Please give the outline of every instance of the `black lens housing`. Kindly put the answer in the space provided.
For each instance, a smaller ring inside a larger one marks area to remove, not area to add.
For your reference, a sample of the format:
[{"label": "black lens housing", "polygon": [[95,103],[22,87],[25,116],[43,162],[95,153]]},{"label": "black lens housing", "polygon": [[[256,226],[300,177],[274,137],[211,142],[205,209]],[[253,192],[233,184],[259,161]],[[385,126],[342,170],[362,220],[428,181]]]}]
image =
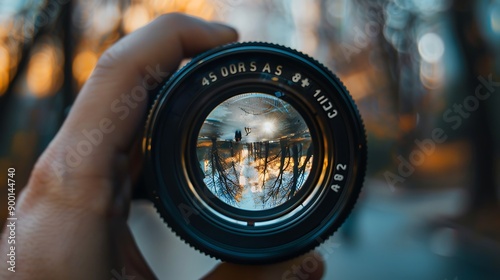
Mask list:
[{"label": "black lens housing", "polygon": [[[148,117],[143,144],[145,160],[145,177],[148,194],[161,216],[174,232],[189,244],[202,252],[225,261],[249,264],[270,263],[285,260],[305,253],[320,244],[341,226],[353,207],[361,190],[366,167],[367,144],[362,120],[351,97],[339,79],[325,67],[313,59],[297,51],[281,46],[265,43],[235,43],[208,51],[196,57],[171,77],[159,92]],[[212,110],[224,101],[236,95],[250,92],[256,92],[273,96],[287,102],[300,113],[309,128],[314,147],[314,153],[311,171],[303,186],[292,199],[276,207],[260,211],[253,211],[236,208],[224,203],[212,194],[202,180],[203,175],[196,157],[196,143],[200,129],[205,119]]]}]

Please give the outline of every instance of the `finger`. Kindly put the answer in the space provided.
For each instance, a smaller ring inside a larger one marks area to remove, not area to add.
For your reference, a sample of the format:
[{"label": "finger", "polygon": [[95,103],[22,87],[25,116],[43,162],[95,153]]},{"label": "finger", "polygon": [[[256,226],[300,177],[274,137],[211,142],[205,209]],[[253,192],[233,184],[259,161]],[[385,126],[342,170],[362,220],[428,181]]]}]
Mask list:
[{"label": "finger", "polygon": [[147,91],[158,85],[167,75],[175,70],[182,59],[207,49],[236,40],[238,36],[233,29],[221,24],[208,22],[180,14],[169,14],[159,17],[146,26],[125,37],[103,54],[91,76],[80,92],[67,119],[46,153],[44,160],[57,163],[72,170],[78,168],[78,172],[61,172],[65,175],[77,174],[81,176],[94,177],[108,176],[114,162],[114,156],[120,153],[127,153],[142,124],[146,109]]},{"label": "finger", "polygon": [[256,266],[246,265],[240,265],[227,263],[223,263],[219,265],[211,272],[202,279],[204,280],[223,280],[227,279],[250,280],[257,280],[292,279],[297,279],[320,280],[324,272],[324,262],[320,254],[316,252],[311,252],[295,259],[288,261],[272,265],[260,265]]}]

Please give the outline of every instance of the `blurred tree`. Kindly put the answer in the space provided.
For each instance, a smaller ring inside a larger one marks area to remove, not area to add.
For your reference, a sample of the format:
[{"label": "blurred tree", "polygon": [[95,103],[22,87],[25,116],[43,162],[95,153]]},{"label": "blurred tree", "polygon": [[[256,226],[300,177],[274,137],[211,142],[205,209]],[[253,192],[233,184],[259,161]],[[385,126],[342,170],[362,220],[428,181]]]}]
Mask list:
[{"label": "blurred tree", "polygon": [[[469,122],[472,124],[465,129],[470,130],[466,134],[469,138],[472,145],[473,154],[473,160],[471,165],[473,169],[473,182],[470,183],[469,194],[469,211],[477,211],[482,208],[488,208],[498,206],[498,199],[497,186],[495,182],[495,156],[496,154],[492,131],[492,121],[493,115],[488,112],[488,107],[483,105],[479,107],[470,117]],[[464,98],[468,95],[474,93],[479,82],[478,77],[481,76],[486,78],[493,73],[493,63],[494,59],[493,52],[483,37],[479,29],[479,24],[478,13],[476,13],[477,5],[476,1],[460,0],[454,0],[452,9],[455,31],[463,53],[464,73],[465,78],[462,94]]]}]

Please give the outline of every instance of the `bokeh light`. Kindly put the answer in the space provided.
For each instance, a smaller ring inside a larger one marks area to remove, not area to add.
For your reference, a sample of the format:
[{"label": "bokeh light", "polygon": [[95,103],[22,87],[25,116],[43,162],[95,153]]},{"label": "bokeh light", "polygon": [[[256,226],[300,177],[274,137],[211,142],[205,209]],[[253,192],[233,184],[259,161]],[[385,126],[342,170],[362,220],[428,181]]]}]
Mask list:
[{"label": "bokeh light", "polygon": [[409,1],[405,0],[402,0],[410,3],[425,16],[432,15],[438,12],[444,11],[445,10],[449,8],[452,2],[451,0],[413,0]]},{"label": "bokeh light", "polygon": [[127,8],[124,14],[123,21],[123,28],[126,33],[130,33],[143,26],[147,24],[151,20],[151,16],[146,6],[137,4],[134,4]]},{"label": "bokeh light", "polygon": [[210,1],[212,2],[205,0],[193,0],[191,1],[176,1],[181,5],[177,7],[177,8],[189,14],[194,15],[195,15],[204,19],[210,19],[212,18],[214,14],[214,10],[218,8],[220,9],[222,7],[216,7],[210,4],[217,4],[217,0],[215,1]]},{"label": "bokeh light", "polygon": [[496,5],[492,5],[492,9],[490,11],[489,16],[492,29],[494,33],[500,34],[500,1],[497,1]]},{"label": "bokeh light", "polygon": [[444,43],[441,37],[435,33],[430,32],[425,34],[419,39],[418,44],[418,49],[421,56],[424,60],[431,63],[439,61],[442,57],[444,53],[445,49]]},{"label": "bokeh light", "polygon": [[436,89],[443,85],[442,84],[444,80],[444,68],[442,64],[436,63],[429,63],[426,61],[421,61],[420,66],[420,78],[422,85],[429,89]]},{"label": "bokeh light", "polygon": [[49,96],[56,93],[62,83],[62,54],[58,53],[58,49],[51,43],[46,43],[34,51],[30,59],[27,72],[27,84],[30,91],[35,97],[42,98]]},{"label": "bokeh light", "polygon": [[9,79],[10,62],[10,56],[8,48],[4,45],[0,43],[0,96],[3,95],[8,87],[10,78]]},{"label": "bokeh light", "polygon": [[98,58],[97,54],[89,50],[85,50],[78,53],[75,57],[73,61],[73,75],[78,84],[81,85],[86,81],[92,72],[97,62]]},{"label": "bokeh light", "polygon": [[99,34],[105,34],[109,33],[113,30],[120,24],[121,16],[121,12],[117,4],[113,1],[106,1],[102,6],[95,10],[91,17],[92,25],[92,30]]}]

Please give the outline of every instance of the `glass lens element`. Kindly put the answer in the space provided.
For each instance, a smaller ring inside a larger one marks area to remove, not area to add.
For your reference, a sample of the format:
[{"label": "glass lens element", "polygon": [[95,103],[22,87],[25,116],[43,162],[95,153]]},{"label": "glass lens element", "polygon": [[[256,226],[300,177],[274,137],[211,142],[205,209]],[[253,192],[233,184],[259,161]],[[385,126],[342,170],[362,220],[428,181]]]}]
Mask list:
[{"label": "glass lens element", "polygon": [[313,149],[309,128],[300,114],[288,103],[280,99],[285,93],[277,92],[273,95],[259,93],[245,93],[234,96],[219,104],[206,118],[199,132],[197,146],[197,154],[200,166],[205,176],[203,180],[209,190],[219,199],[229,205],[244,210],[266,210],[277,206],[291,199],[300,189],[306,180],[311,170],[312,165]]}]

